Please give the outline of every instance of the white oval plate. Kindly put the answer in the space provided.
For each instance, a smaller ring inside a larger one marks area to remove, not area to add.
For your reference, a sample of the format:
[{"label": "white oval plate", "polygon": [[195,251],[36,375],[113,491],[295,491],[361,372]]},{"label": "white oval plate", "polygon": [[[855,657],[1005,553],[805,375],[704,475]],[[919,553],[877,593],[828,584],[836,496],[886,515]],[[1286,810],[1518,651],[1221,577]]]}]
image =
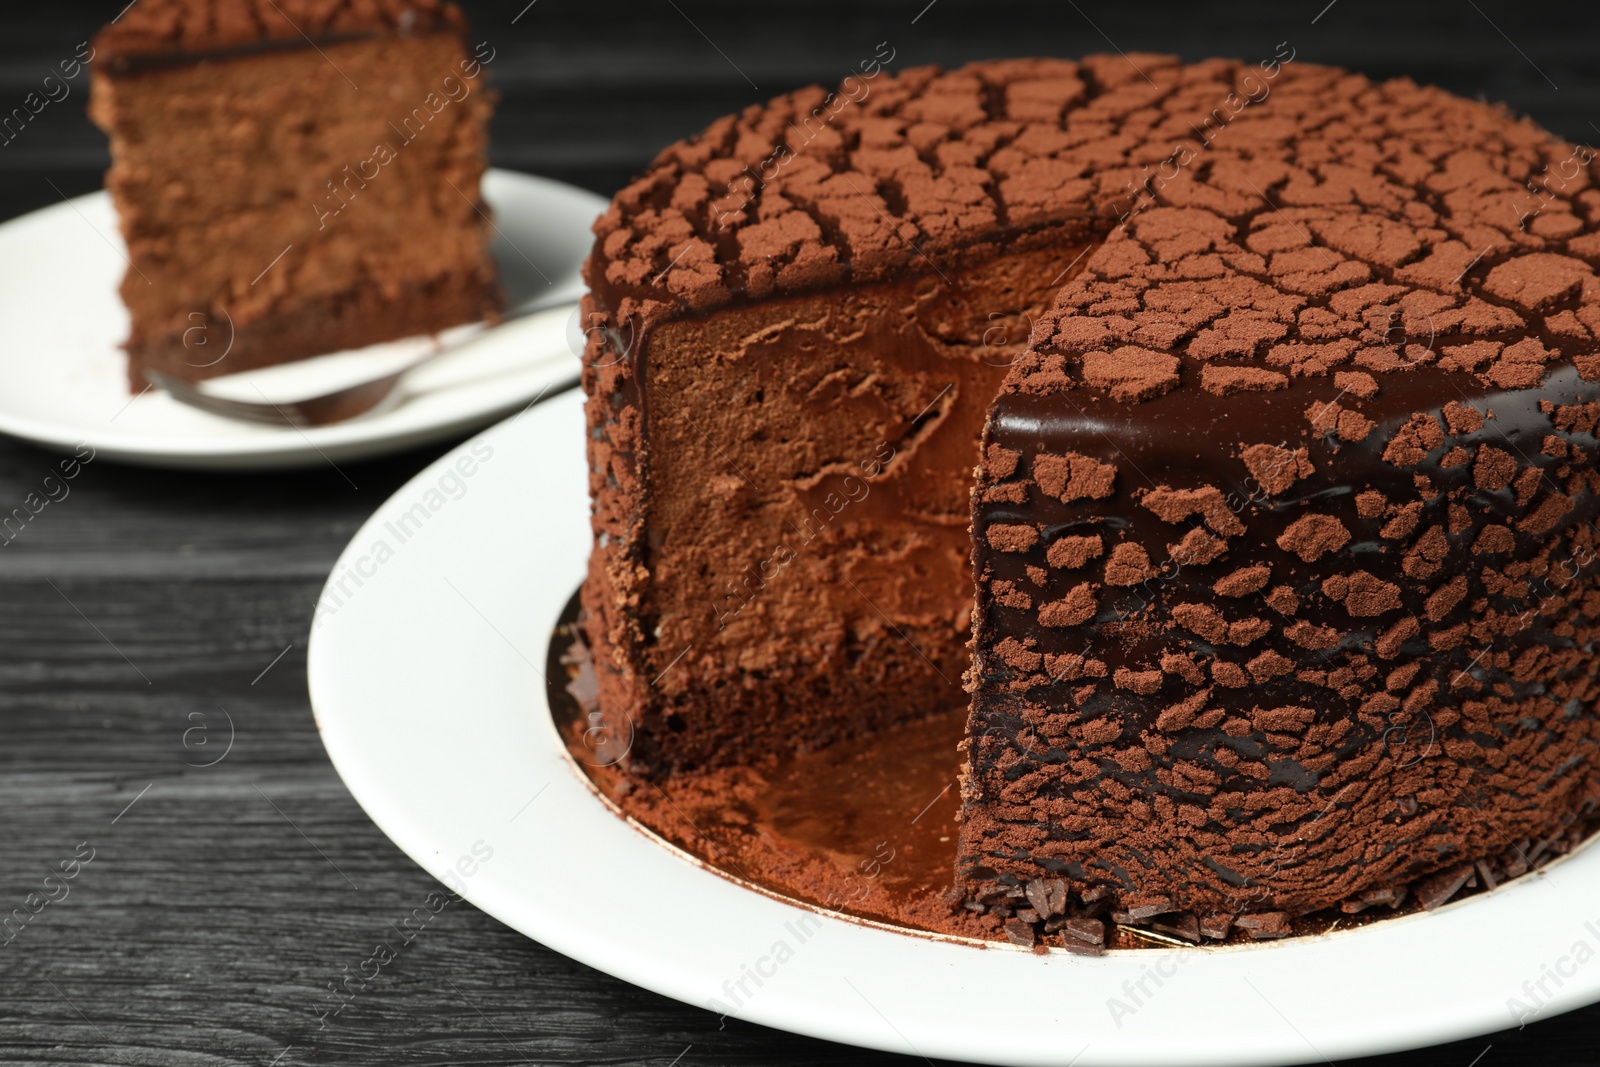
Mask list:
[{"label": "white oval plate", "polygon": [[[286,468],[372,456],[422,444],[488,424],[579,373],[577,315],[570,305],[537,312],[490,329],[469,325],[444,332],[436,342],[455,351],[409,378],[404,402],[343,423],[304,431],[233,421],[181,405],[156,389],[130,394],[122,345],[129,319],[118,293],[127,255],[108,193],[101,192],[61,203],[0,224],[0,430],[49,448],[72,452],[81,441],[98,455],[146,465],[210,469]],[[494,250],[510,305],[578,299],[584,290],[578,270],[593,241],[590,225],[608,204],[603,198],[556,181],[492,169],[482,183],[498,229]],[[433,338],[419,337],[215,379],[206,388],[242,399],[276,401],[314,395],[383,374],[436,346]],[[196,324],[196,363],[226,349],[231,326],[226,321]]]},{"label": "white oval plate", "polygon": [[931,939],[815,913],[750,890],[702,868],[614,816],[579,778],[550,719],[542,672],[552,627],[583,574],[590,543],[580,395],[563,394],[491,429],[433,464],[379,508],[342,556],[320,601],[307,662],[310,692],[322,738],[340,775],[378,826],[423,867],[498,920],[577,960],[661,994],[781,1029],[899,1053],[1006,1064],[1279,1064],[1334,1060],[1442,1042],[1517,1025],[1511,997],[1541,1018],[1600,999],[1600,867],[1600,849],[1586,848],[1540,872],[1434,912],[1313,938],[1228,949],[1114,952],[1097,959]]}]

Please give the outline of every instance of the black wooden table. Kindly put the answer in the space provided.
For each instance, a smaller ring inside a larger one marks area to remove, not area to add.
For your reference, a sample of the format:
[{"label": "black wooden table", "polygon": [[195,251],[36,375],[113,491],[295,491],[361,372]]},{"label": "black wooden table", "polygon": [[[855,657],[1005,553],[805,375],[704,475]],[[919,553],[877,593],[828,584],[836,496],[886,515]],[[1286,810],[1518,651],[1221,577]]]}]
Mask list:
[{"label": "black wooden table", "polygon": [[[447,906],[365,992],[332,1018],[330,989],[438,886],[369,823],[327,762],[309,711],[303,671],[312,605],[336,555],[371,510],[441,448],[360,464],[271,475],[167,473],[96,461],[0,552],[0,916],[12,911],[65,861],[83,863],[69,890],[0,945],[0,1062],[92,1064],[400,1064],[888,1062],[891,1058],[732,1022],[624,984],[545,949],[462,903]],[[835,82],[887,40],[900,67],[1001,55],[1136,50],[1257,58],[1287,39],[1303,60],[1345,64],[1376,76],[1406,75],[1507,104],[1574,140],[1600,140],[1600,69],[1582,16],[1501,0],[1453,0],[1414,12],[1377,0],[1243,0],[1212,11],[1197,5],[909,0],[769,6],[713,0],[658,0],[627,6],[572,0],[466,2],[478,35],[498,49],[493,74],[503,96],[494,131],[493,162],[611,193],[663,146],[723,113],[811,81]],[[0,148],[0,219],[96,189],[107,160],[103,139],[85,120],[82,84]],[[0,114],[7,113],[126,0],[9,1],[0,12]],[[1371,1062],[1451,1067],[1600,1062],[1600,1006],[1483,1038]],[[0,514],[39,488],[56,457],[0,438]],[[224,709],[237,728],[233,749],[211,767],[226,732]]]}]

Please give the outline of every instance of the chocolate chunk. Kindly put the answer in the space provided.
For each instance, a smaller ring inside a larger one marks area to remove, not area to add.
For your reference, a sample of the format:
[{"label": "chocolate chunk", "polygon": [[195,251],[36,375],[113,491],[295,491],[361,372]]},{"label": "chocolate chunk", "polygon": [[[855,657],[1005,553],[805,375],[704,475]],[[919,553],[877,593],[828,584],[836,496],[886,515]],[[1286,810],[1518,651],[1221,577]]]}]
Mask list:
[{"label": "chocolate chunk", "polygon": [[1162,921],[1153,921],[1149,924],[1152,930],[1183,938],[1192,942],[1199,942],[1201,938],[1200,924],[1196,915],[1188,912],[1167,917]]},{"label": "chocolate chunk", "polygon": [[1099,918],[1108,916],[1112,909],[1112,901],[1110,897],[1106,896],[1085,903],[1081,913],[1086,917]]},{"label": "chocolate chunk", "polygon": [[1385,905],[1391,908],[1398,908],[1405,898],[1406,892],[1405,887],[1383,887],[1364,892],[1360,898],[1363,903],[1369,906],[1381,906]]},{"label": "chocolate chunk", "polygon": [[1277,939],[1292,936],[1293,930],[1290,918],[1285,912],[1267,912],[1239,916],[1234,922],[1254,940],[1262,940]]},{"label": "chocolate chunk", "polygon": [[1114,898],[1114,892],[1110,887],[1101,885],[1084,889],[1079,895],[1083,905],[1081,912],[1086,917],[1098,918],[1108,915],[1112,909]]},{"label": "chocolate chunk", "polygon": [[1476,868],[1486,891],[1492,891],[1497,887],[1498,881],[1487,861],[1481,859],[1476,862]]},{"label": "chocolate chunk", "polygon": [[1007,897],[1009,888],[996,882],[984,887],[974,895],[973,899],[980,903],[987,905]]},{"label": "chocolate chunk", "polygon": [[1539,867],[1546,858],[1546,854],[1561,838],[1560,832],[1538,843],[1529,854],[1530,866]]},{"label": "chocolate chunk", "polygon": [[1530,867],[1526,851],[1531,843],[1526,838],[1518,845],[1513,847],[1511,857],[1505,862],[1505,873],[1507,878],[1516,878],[1526,873]]},{"label": "chocolate chunk", "polygon": [[1214,912],[1200,918],[1198,924],[1201,934],[1205,937],[1216,940],[1224,940],[1228,935],[1233,924],[1233,916],[1220,912]]},{"label": "chocolate chunk", "polygon": [[1036,942],[1036,936],[1032,924],[1013,918],[1006,921],[1003,925],[1004,934],[1011,943],[1024,947],[1033,948]]},{"label": "chocolate chunk", "polygon": [[1062,927],[1063,935],[1070,941],[1075,940],[1081,943],[1099,946],[1105,943],[1106,930],[1103,922],[1098,919],[1072,918],[1065,921]]},{"label": "chocolate chunk", "polygon": [[1174,910],[1172,903],[1168,900],[1162,899],[1153,902],[1135,906],[1124,910],[1112,912],[1113,921],[1125,925],[1142,923],[1156,916],[1166,914]]},{"label": "chocolate chunk", "polygon": [[1430,911],[1444,904],[1464,886],[1475,870],[1472,864],[1463,864],[1427,878],[1415,888],[1418,901],[1424,909]]},{"label": "chocolate chunk", "polygon": [[1025,888],[1027,898],[1041,916],[1049,917],[1063,914],[1067,908],[1068,888],[1064,879],[1033,879],[1028,882]]},{"label": "chocolate chunk", "polygon": [[1084,942],[1070,936],[1064,936],[1062,942],[1063,947],[1071,954],[1093,957],[1100,957],[1104,951],[1101,946]]}]

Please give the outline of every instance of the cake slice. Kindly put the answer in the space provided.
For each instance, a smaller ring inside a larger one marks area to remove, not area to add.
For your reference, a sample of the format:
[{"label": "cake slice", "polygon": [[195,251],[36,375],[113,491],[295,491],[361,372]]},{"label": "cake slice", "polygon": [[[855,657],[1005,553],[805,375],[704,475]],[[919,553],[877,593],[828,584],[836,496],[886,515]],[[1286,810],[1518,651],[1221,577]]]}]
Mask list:
[{"label": "cake slice", "polygon": [[132,388],[142,391],[147,368],[192,381],[439,330],[495,315],[501,303],[481,190],[491,100],[484,69],[494,51],[469,45],[465,20],[455,5],[432,0],[281,0],[140,0],[96,38],[90,115],[109,135],[113,163],[106,177],[130,260],[120,291],[132,319],[126,346]]}]

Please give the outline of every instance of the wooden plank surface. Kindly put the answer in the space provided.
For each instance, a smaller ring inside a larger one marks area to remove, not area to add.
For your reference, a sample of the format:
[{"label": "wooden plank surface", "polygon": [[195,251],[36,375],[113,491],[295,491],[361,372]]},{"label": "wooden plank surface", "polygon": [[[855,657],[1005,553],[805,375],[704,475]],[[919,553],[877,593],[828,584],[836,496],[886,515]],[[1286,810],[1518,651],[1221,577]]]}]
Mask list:
[{"label": "wooden plank surface", "polygon": [[[437,887],[361,813],[328,763],[312,722],[303,679],[313,600],[337,553],[369,512],[441,448],[351,466],[356,488],[328,468],[265,476],[153,472],[97,460],[0,555],[0,914],[18,906],[52,869],[93,849],[64,898],[46,907],[0,949],[0,1062],[74,1064],[287,1064],[736,1063],[889,1062],[891,1058],[729,1022],[614,980],[544,949],[462,903],[445,907],[363,993],[332,1017],[329,991]],[[1038,52],[1071,55],[1114,48],[1257,57],[1288,39],[1303,60],[1342,63],[1378,76],[1407,75],[1508,104],[1573,139],[1600,139],[1600,67],[1594,63],[1592,24],[1574,11],[1487,1],[1406,9],[1367,0],[1281,4],[997,4],[966,0],[778,5],[679,0],[635,4],[467,2],[478,36],[498,49],[492,71],[503,97],[495,128],[494,162],[611,193],[663,146],[722,113],[811,81],[833,82],[887,39],[899,66]],[[83,84],[0,148],[0,219],[97,188],[106,159],[103,138],[85,121]],[[7,111],[125,1],[61,2],[0,9],[0,111]],[[1600,1009],[1593,1008],[1510,1032],[1371,1062],[1452,1067],[1595,1063]],[[0,439],[0,511],[9,511],[51,471],[53,455]],[[219,752],[229,717],[237,734],[224,760],[205,767]]]}]

